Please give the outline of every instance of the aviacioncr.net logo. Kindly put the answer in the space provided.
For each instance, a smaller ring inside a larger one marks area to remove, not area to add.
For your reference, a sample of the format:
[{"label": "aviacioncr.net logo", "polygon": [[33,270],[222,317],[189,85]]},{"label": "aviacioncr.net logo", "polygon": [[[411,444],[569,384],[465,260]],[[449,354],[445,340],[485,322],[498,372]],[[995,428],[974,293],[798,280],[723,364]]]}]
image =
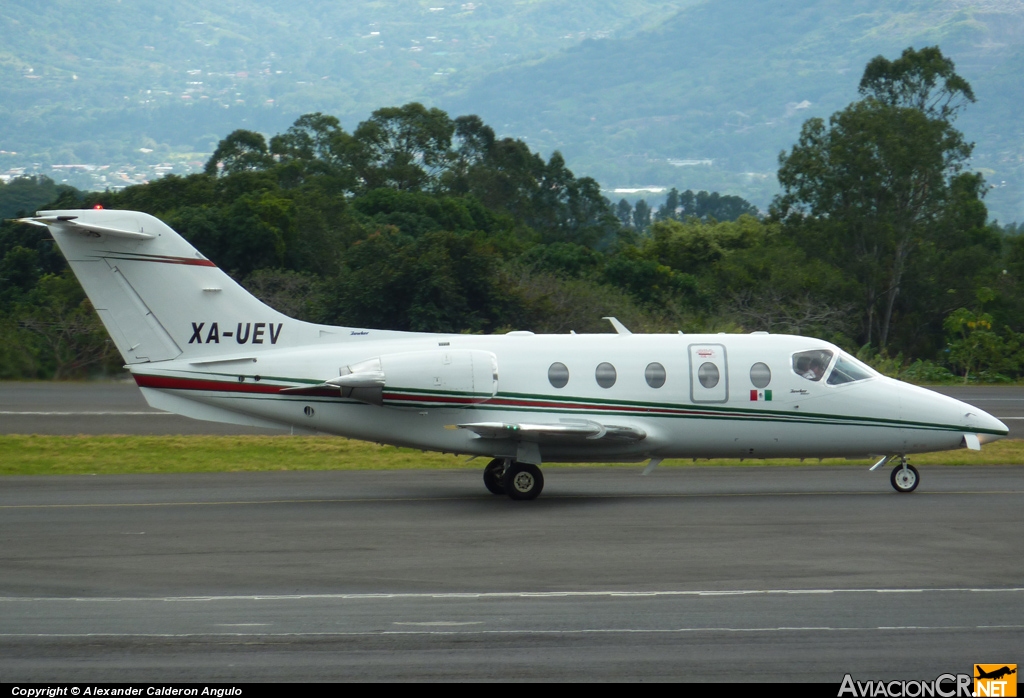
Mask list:
[{"label": "aviacioncr.net logo", "polygon": [[837,698],[847,696],[859,698],[973,698],[972,676],[968,674],[943,674],[931,681],[896,680],[886,681],[857,681],[849,674],[845,674]]},{"label": "aviacioncr.net logo", "polygon": [[1014,698],[1017,694],[1017,664],[974,664],[974,695],[980,698],[998,697],[1003,698]]}]

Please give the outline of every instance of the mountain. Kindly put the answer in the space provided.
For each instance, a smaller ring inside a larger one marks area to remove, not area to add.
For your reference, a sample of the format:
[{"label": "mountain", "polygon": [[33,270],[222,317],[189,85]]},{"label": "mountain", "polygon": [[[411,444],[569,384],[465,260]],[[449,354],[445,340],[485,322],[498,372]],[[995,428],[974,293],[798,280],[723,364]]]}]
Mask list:
[{"label": "mountain", "polygon": [[[1020,0],[675,0],[598,0],[586,3],[558,0],[446,3],[439,0],[354,0],[344,3],[285,0],[73,1],[5,0],[0,32],[0,172],[35,171],[81,186],[117,186],[170,172],[192,171],[210,155],[218,140],[237,127],[279,133],[303,112],[322,111],[337,115],[349,130],[376,108],[417,100],[459,114],[478,113],[502,135],[520,137],[545,154],[560,148],[576,174],[594,176],[607,188],[653,186],[720,190],[766,206],[777,186],[774,175],[779,151],[793,146],[805,118],[828,115],[857,98],[856,88],[865,63],[879,53],[895,59],[906,46],[938,45],[975,89],[978,100],[957,124],[977,145],[973,162],[994,186],[987,199],[992,214],[1003,221],[1024,220],[1024,122],[1018,118],[1024,70],[1024,3]],[[75,166],[95,168],[74,177]]]},{"label": "mountain", "polygon": [[386,3],[368,0],[329,3],[306,0],[155,0],[31,1],[5,0],[0,22],[0,150],[51,162],[94,162],[103,157],[138,157],[139,150],[210,153],[218,140],[236,127],[273,131],[285,128],[300,114],[318,110],[329,112],[354,125],[376,108],[417,100],[432,102],[451,89],[505,65],[549,55],[580,40],[635,30],[671,15],[679,5],[646,0],[600,0],[582,5],[566,0],[523,0],[509,3],[396,0]]},{"label": "mountain", "polygon": [[973,163],[995,187],[987,196],[991,211],[1004,221],[1024,219],[1024,122],[1016,116],[1024,96],[1024,3],[962,0],[907,2],[800,0],[714,0],[687,8],[655,29],[619,39],[589,40],[548,59],[502,69],[442,103],[454,112],[475,111],[502,131],[526,137],[535,150],[561,149],[570,165],[613,188],[653,185],[729,190],[764,206],[778,186],[774,176],[779,152],[795,144],[802,122],[813,116],[826,117],[858,98],[857,86],[866,62],[880,53],[894,59],[908,46],[938,45],[975,89],[977,100],[957,124],[976,145]]}]

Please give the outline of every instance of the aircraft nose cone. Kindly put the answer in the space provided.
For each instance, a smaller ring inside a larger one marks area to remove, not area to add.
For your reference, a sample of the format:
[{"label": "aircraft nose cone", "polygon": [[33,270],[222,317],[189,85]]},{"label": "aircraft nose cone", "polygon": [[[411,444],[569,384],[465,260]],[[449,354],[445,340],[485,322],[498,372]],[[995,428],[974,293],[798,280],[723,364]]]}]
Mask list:
[{"label": "aircraft nose cone", "polygon": [[1000,420],[984,411],[966,404],[964,416],[966,425],[969,430],[977,433],[979,440],[982,444],[990,442],[1006,437],[1008,433],[1008,427]]}]

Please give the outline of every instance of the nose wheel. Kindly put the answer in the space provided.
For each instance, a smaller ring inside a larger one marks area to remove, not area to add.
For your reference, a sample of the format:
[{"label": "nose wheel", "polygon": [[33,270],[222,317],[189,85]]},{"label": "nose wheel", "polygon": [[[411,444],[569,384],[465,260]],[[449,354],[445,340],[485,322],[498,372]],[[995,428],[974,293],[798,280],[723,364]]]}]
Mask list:
[{"label": "nose wheel", "polygon": [[906,462],[905,457],[901,463],[894,468],[891,473],[890,480],[893,487],[897,492],[904,493],[909,493],[914,491],[918,486],[920,479],[919,473],[915,467]]}]

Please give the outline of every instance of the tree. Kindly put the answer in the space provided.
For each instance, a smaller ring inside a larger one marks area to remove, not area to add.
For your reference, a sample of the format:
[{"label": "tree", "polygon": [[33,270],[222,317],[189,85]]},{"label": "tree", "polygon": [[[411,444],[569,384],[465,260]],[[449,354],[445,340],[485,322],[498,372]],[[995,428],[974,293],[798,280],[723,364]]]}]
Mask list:
[{"label": "tree", "polygon": [[633,213],[633,227],[638,231],[646,230],[651,225],[651,208],[644,199],[639,199],[635,205]]},{"label": "tree", "polygon": [[707,221],[713,219],[717,221],[734,221],[743,215],[758,217],[760,213],[757,207],[741,197],[733,195],[721,195],[717,192],[701,191],[695,194],[691,189],[681,193],[673,187],[667,195],[665,202],[653,216],[658,221],[671,219],[681,221],[692,217]]},{"label": "tree", "polygon": [[577,178],[566,166],[564,158],[559,151],[555,151],[543,169],[534,195],[531,215],[527,217],[526,222],[541,233],[545,241],[565,241],[594,246],[610,237],[620,226],[610,203],[601,193],[600,185],[590,177]]},{"label": "tree", "polygon": [[615,214],[623,227],[632,227],[633,223],[633,206],[624,198],[619,201],[614,210]]},{"label": "tree", "polygon": [[61,195],[70,194],[77,196],[81,193],[75,188],[63,184],[59,185],[47,176],[22,176],[14,178],[7,183],[0,181],[0,220],[20,215],[33,215],[37,209],[58,199]]},{"label": "tree", "polygon": [[367,189],[386,186],[401,189],[429,189],[438,184],[442,173],[451,159],[450,151],[455,125],[445,112],[437,108],[427,109],[420,103],[410,103],[403,106],[378,109],[370,118],[359,125],[353,135],[356,141],[366,150],[366,161],[361,173]]},{"label": "tree", "polygon": [[262,134],[244,129],[239,129],[234,131],[219,143],[213,154],[204,167],[204,172],[209,175],[225,175],[239,172],[265,169],[273,164],[265,138]]},{"label": "tree", "polygon": [[887,106],[913,108],[933,118],[951,121],[966,104],[975,102],[973,91],[968,82],[956,73],[953,61],[944,57],[937,46],[924,48],[918,51],[908,47],[898,60],[890,61],[879,55],[868,63],[858,89],[861,94]]},{"label": "tree", "polygon": [[819,118],[805,122],[798,142],[789,153],[781,153],[778,177],[784,191],[773,203],[775,215],[806,234],[804,241],[813,253],[831,260],[859,280],[864,292],[864,340],[886,349],[897,303],[911,258],[924,246],[942,245],[939,234],[958,218],[963,207],[978,208],[982,190],[966,181],[978,176],[963,171],[973,147],[951,123],[963,102],[974,100],[969,84],[953,72],[953,62],[942,57],[938,49],[908,50],[894,63],[879,57],[869,62],[860,86],[865,98],[832,115],[827,125]]}]

